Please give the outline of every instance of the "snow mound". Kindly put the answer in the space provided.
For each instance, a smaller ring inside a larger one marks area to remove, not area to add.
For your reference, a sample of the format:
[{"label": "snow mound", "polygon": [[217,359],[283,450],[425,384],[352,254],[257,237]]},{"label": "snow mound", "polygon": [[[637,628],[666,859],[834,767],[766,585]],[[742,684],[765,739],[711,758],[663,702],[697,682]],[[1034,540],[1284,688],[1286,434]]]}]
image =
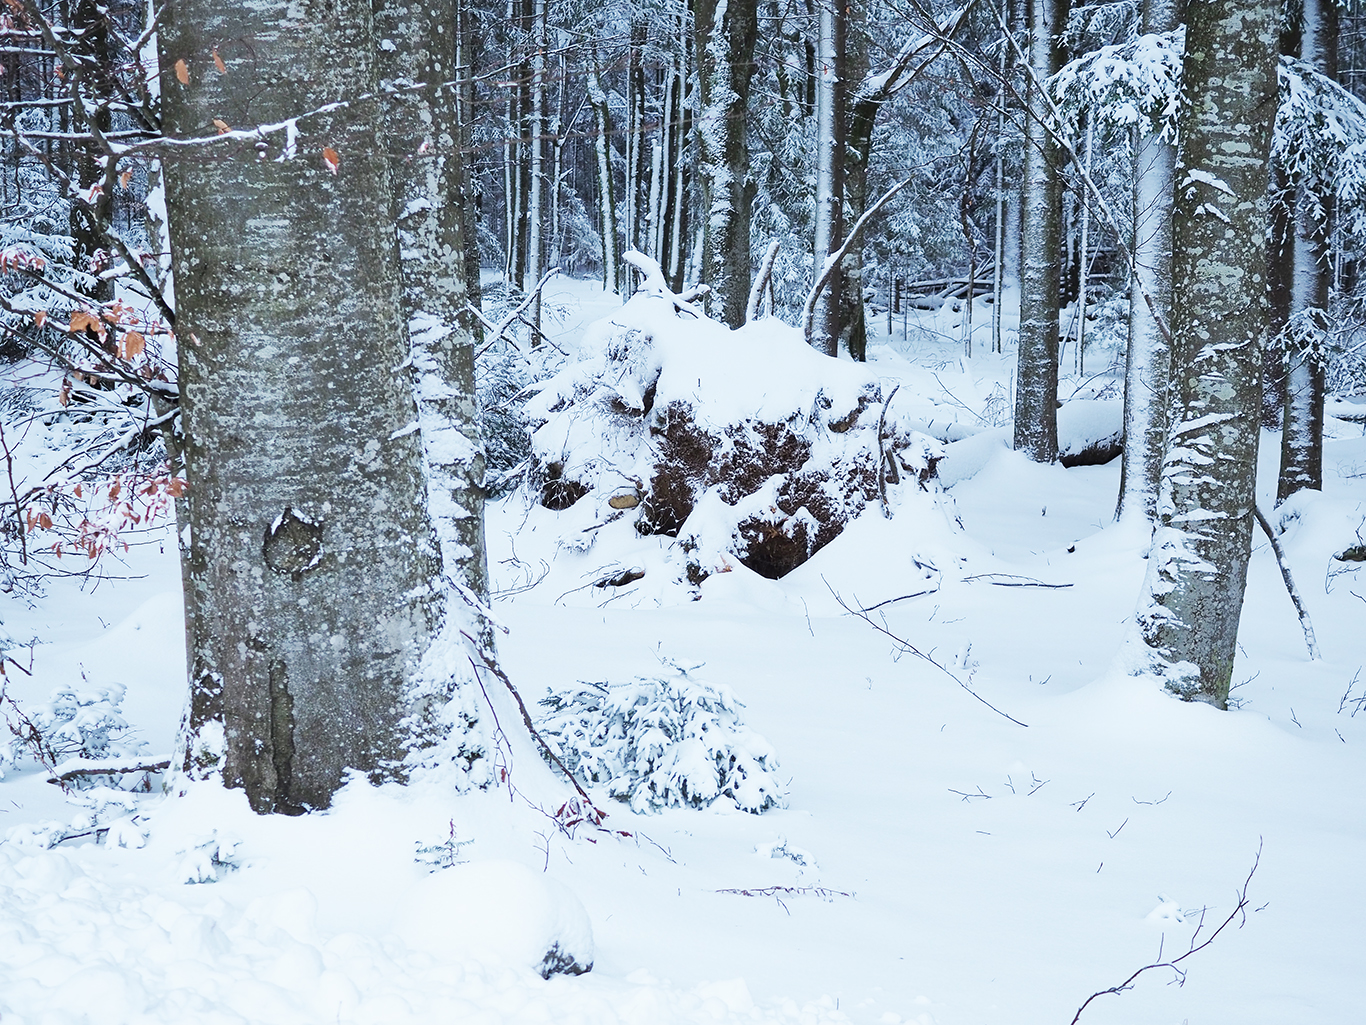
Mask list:
[{"label": "snow mound", "polygon": [[575,690],[543,699],[540,704],[551,710],[537,725],[566,767],[586,785],[605,785],[611,797],[626,802],[638,814],[673,807],[708,807],[724,796],[742,811],[757,813],[786,804],[786,791],[777,775],[777,756],[768,741],[739,722],[740,703],[729,688],[700,681],[680,669],[671,678],[639,678],[629,683],[580,683]]},{"label": "snow mound", "polygon": [[588,506],[595,526],[629,518],[638,534],[678,537],[687,556],[685,574],[692,585],[739,562],[765,577],[780,578],[830,541],[869,504],[900,482],[931,489],[941,451],[937,442],[902,423],[888,410],[877,377],[865,366],[826,357],[805,344],[798,331],[769,318],[734,331],[701,315],[677,296],[647,289],[634,296],[620,311],[588,328],[579,357],[548,381],[525,408],[534,429],[527,486],[545,508],[560,511]]},{"label": "snow mound", "polygon": [[548,979],[553,974],[582,975],[593,967],[594,947],[590,920],[579,899],[562,883],[513,861],[492,860],[454,865],[415,884],[398,921],[398,932],[411,947],[443,960],[473,956],[485,961],[532,968]]}]

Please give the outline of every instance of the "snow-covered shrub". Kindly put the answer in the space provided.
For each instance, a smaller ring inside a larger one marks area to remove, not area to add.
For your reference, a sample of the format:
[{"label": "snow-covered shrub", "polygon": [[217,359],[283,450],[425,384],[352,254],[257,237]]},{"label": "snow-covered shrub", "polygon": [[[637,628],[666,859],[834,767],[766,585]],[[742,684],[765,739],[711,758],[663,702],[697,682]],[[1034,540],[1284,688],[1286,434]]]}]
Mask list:
[{"label": "snow-covered shrub", "polygon": [[30,717],[55,761],[62,761],[71,758],[100,759],[122,758],[135,755],[146,744],[131,739],[129,726],[122,714],[121,707],[126,688],[120,683],[103,686],[84,686],[79,689],[69,684],[56,689],[47,703],[36,708]]},{"label": "snow-covered shrub", "polygon": [[639,534],[678,537],[687,556],[686,577],[694,584],[739,562],[765,577],[781,578],[842,532],[846,524],[895,483],[931,490],[941,448],[885,407],[881,384],[868,366],[823,356],[804,343],[800,331],[767,317],[733,332],[670,292],[657,268],[625,306],[587,330],[580,357],[551,378],[526,405],[526,415],[534,425],[527,489],[548,509],[563,511],[585,502],[584,526],[629,517]]},{"label": "snow-covered shrub", "polygon": [[586,785],[606,785],[609,794],[640,814],[672,807],[706,807],[725,796],[743,811],[757,813],[786,804],[785,788],[777,775],[776,753],[766,740],[739,721],[740,703],[729,688],[697,680],[681,669],[669,677],[638,677],[630,683],[583,682],[567,693],[555,693],[539,702],[549,710],[536,724],[567,769]]}]

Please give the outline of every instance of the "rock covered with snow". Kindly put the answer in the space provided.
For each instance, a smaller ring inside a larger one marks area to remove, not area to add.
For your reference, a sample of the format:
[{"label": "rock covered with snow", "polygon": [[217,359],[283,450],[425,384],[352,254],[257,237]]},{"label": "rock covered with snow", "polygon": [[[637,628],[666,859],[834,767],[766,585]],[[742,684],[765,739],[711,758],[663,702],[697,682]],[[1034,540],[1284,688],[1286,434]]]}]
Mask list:
[{"label": "rock covered with snow", "polygon": [[433,874],[416,885],[399,913],[398,932],[410,946],[443,961],[468,956],[484,961],[533,968],[547,979],[553,974],[579,975],[592,970],[595,948],[589,918],[580,900],[565,886],[549,876],[512,861],[486,860],[456,865]]},{"label": "rock covered with snow", "polygon": [[598,508],[601,523],[631,516],[639,533],[680,537],[689,556],[687,574],[694,585],[735,559],[764,576],[780,578],[830,541],[889,485],[933,488],[939,443],[899,422],[887,408],[879,380],[865,365],[829,358],[806,345],[797,330],[769,318],[732,331],[660,290],[638,292],[618,313],[588,328],[581,355],[545,384],[525,409],[533,425],[530,484],[544,507],[561,511],[586,501]]}]

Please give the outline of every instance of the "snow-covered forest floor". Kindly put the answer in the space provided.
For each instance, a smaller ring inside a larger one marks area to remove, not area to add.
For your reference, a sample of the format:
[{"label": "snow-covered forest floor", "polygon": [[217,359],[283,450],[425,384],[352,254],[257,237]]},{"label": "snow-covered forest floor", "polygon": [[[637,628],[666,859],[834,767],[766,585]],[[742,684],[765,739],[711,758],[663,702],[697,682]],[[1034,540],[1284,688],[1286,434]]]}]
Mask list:
[{"label": "snow-covered forest floor", "polygon": [[[722,806],[639,815],[597,794],[610,817],[564,831],[547,815],[572,795],[514,729],[519,715],[503,692],[489,693],[510,740],[510,787],[461,795],[437,777],[407,788],[353,782],[326,815],[256,818],[240,794],[197,785],[181,798],[140,797],[135,821],[46,848],[47,837],[85,832],[89,811],[67,801],[36,764],[21,760],[0,787],[0,1023],[627,1022],[919,1022],[943,1025],[1067,1025],[1087,997],[1205,941],[1247,895],[1245,913],[1179,968],[1148,971],[1127,992],[1097,998],[1080,1018],[1086,1023],[1355,1023],[1366,951],[1366,785],[1366,564],[1332,558],[1366,537],[1366,438],[1360,425],[1329,418],[1324,494],[1300,497],[1274,517],[1324,655],[1312,663],[1265,536],[1256,535],[1230,712],[1179,702],[1123,672],[1121,650],[1144,576],[1143,535],[1112,524],[1119,466],[1036,466],[1007,447],[1013,353],[989,354],[990,308],[978,304],[974,358],[966,360],[953,310],[873,325],[869,365],[945,446],[942,495],[904,494],[889,520],[874,506],[805,564],[776,582],[737,566],[692,588],[664,571],[673,539],[606,529],[585,549],[580,517],[535,506],[516,492],[489,509],[488,540],[504,668],[529,702],[582,681],[624,681],[686,668],[694,678],[733,690],[744,722],[776,749],[788,805],[756,816]],[[5,601],[4,630],[18,643],[33,638],[31,678],[10,668],[9,696],[37,708],[57,686],[126,685],[123,713],[152,753],[170,752],[185,690],[179,571],[169,529],[106,566],[110,580],[52,580],[41,597]],[[564,909],[506,861],[550,875],[578,895],[591,921],[597,960],[591,974],[543,980],[527,967],[500,962],[535,917]],[[587,325],[614,308],[589,282],[557,282],[547,299],[561,314],[552,336],[571,353]],[[1271,510],[1278,437],[1264,434],[1260,496]],[[1091,404],[1061,415],[1082,434],[1118,409]],[[625,587],[591,587],[607,566],[646,571]],[[16,468],[48,458],[44,430],[34,426]],[[497,858],[473,893],[442,882]],[[840,601],[882,625],[940,664],[906,653]],[[1083,398],[1106,397],[1104,377],[1063,386]],[[434,934],[433,919],[450,910],[448,934]]]}]

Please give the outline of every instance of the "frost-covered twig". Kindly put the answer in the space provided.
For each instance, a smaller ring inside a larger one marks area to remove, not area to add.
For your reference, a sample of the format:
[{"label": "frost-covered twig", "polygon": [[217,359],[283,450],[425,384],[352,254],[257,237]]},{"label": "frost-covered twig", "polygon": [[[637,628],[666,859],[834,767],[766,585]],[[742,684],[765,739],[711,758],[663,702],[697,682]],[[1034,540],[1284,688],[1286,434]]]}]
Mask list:
[{"label": "frost-covered twig", "polygon": [[824,581],[834,598],[849,614],[857,616],[873,628],[891,639],[905,651],[927,662],[952,680],[970,695],[993,711],[1012,722],[1023,727],[1028,725],[996,707],[976,692],[950,670],[929,655],[921,651],[909,642],[889,630],[885,624],[874,621],[864,610],[852,607],[829,585],[828,581]]},{"label": "frost-covered twig", "polygon": [[[461,631],[486,668],[501,681],[513,697],[521,713],[526,728],[542,749],[548,759],[564,774],[581,798],[597,811],[591,798],[563,763],[535,726],[522,698],[510,679],[497,663],[488,657],[483,646],[467,633]],[[471,657],[471,664],[477,676],[479,667]],[[606,816],[599,811],[599,815]]]},{"label": "frost-covered twig", "polygon": [[1136,970],[1122,982],[1117,985],[1095,992],[1079,1007],[1069,1025],[1076,1025],[1085,1009],[1097,998],[1104,995],[1121,993],[1131,988],[1134,982],[1143,974],[1151,970],[1167,968],[1172,970],[1178,985],[1184,984],[1187,971],[1179,966],[1183,961],[1207,947],[1236,919],[1240,919],[1239,929],[1246,923],[1246,909],[1250,903],[1247,893],[1248,887],[1259,865],[1263,844],[1259,839],[1259,845],[1251,868],[1238,894],[1237,905],[1225,920],[1201,943],[1196,943],[1203,925],[1203,911],[1200,923],[1191,939],[1189,949],[1184,953],[1169,960],[1163,959],[1160,948],[1157,960]]},{"label": "frost-covered twig", "polygon": [[897,473],[894,461],[884,449],[884,433],[886,414],[893,399],[901,386],[899,382],[892,390],[883,404],[878,423],[877,438],[879,460],[878,473],[878,486],[880,505],[884,518],[891,519],[891,513],[887,493],[887,472],[889,468],[894,476],[893,483],[897,483]]},{"label": "frost-covered twig", "polygon": [[1297,612],[1308,650],[1310,660],[1320,660],[1321,658],[1311,621],[1295,584],[1283,551],[1267,519],[1259,508],[1254,505],[1254,513],[1257,521],[1268,538],[1286,588]]},{"label": "frost-covered twig", "polygon": [[77,757],[65,760],[52,768],[47,782],[60,785],[80,777],[100,775],[113,775],[142,772],[162,772],[168,768],[171,760],[170,755],[151,758],[116,759],[89,759]]},{"label": "frost-covered twig", "polygon": [[[481,355],[499,341],[505,338],[516,345],[516,341],[506,334],[509,328],[516,322],[520,321],[530,327],[521,315],[539,298],[544,287],[549,280],[560,273],[560,267],[553,267],[546,272],[531,291],[524,297],[520,304],[513,309],[496,325],[486,318],[480,309],[471,304],[467,304],[466,310],[476,316],[492,335],[476,356]],[[539,329],[535,329],[542,339],[550,341]],[[563,354],[564,350],[550,344]]]},{"label": "frost-covered twig", "polygon": [[[1037,587],[1053,589],[1069,588],[1075,585],[1071,583],[1048,583],[1035,579],[1014,574],[998,573],[987,573],[962,578],[964,583],[980,580],[985,580],[996,586],[1019,587]],[[1005,580],[993,579],[998,577],[1010,578]]]}]

